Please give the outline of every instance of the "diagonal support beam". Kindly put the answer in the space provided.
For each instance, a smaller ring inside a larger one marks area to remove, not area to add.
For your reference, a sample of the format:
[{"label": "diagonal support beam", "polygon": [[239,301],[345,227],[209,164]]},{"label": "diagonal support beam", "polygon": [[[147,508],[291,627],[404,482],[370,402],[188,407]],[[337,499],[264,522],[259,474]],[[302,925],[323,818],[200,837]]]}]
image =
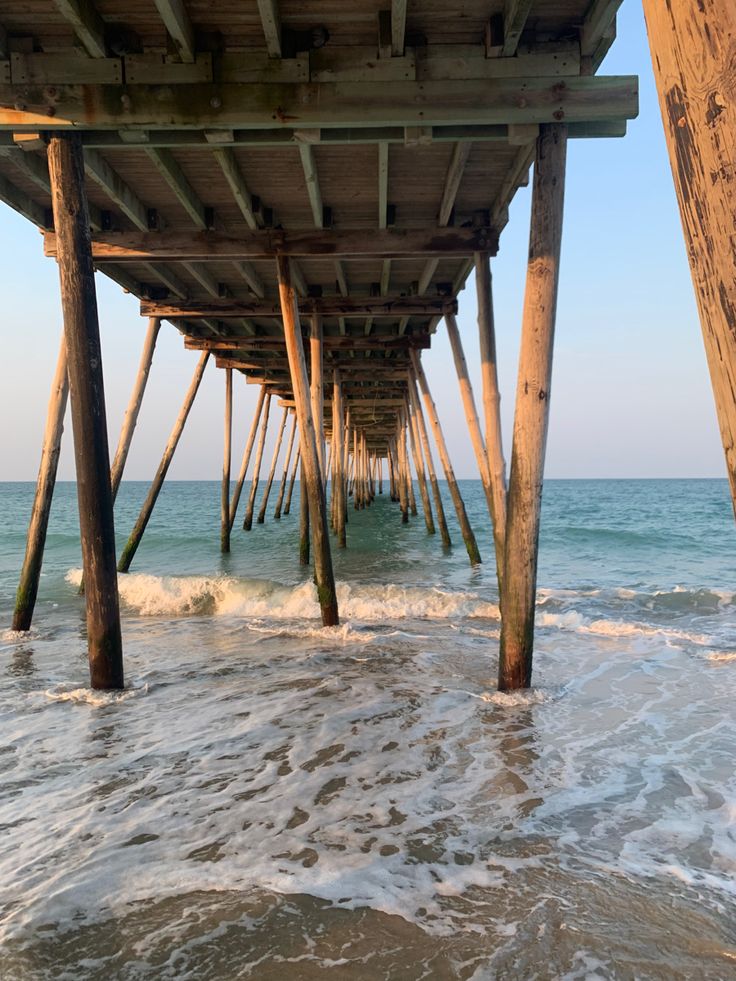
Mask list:
[{"label": "diagonal support beam", "polygon": [[312,146],[306,142],[299,145],[299,151],[306,184],[307,191],[315,227],[321,230],[324,226],[324,216],[323,205],[315,158]]},{"label": "diagonal support beam", "polygon": [[107,50],[104,35],[104,23],[92,0],[54,0],[54,4],[61,15],[69,22],[88,54],[93,58],[106,58]]},{"label": "diagonal support beam", "polygon": [[184,174],[181,168],[169,150],[163,149],[146,148],[146,153],[198,228],[204,231],[208,227],[204,206]]},{"label": "diagonal support beam", "polygon": [[97,183],[111,199],[139,230],[144,231],[148,230],[148,210],[130,188],[107,162],[98,151],[87,149],[84,154],[85,174]]},{"label": "diagonal support beam", "polygon": [[506,0],[504,11],[504,41],[501,52],[502,57],[513,57],[516,53],[520,39],[527,22],[534,0]]},{"label": "diagonal support beam", "polygon": [[236,201],[249,227],[254,230],[261,226],[253,208],[252,196],[247,186],[232,149],[226,148],[218,148],[213,151],[214,158],[220,166]]},{"label": "diagonal support beam", "polygon": [[169,34],[172,38],[183,62],[190,63],[195,62],[195,49],[194,30],[188,13],[182,0],[154,0],[155,5],[164,24]]},{"label": "diagonal support beam", "polygon": [[277,0],[257,0],[262,25],[269,57],[274,58],[281,58],[282,54],[281,43],[281,27]]}]

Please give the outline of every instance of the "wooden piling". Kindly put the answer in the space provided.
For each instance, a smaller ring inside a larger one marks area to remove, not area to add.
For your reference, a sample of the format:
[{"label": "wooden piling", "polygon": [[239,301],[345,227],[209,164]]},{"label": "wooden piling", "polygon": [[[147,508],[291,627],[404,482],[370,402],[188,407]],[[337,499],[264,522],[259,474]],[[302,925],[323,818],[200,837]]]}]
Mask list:
[{"label": "wooden piling", "polygon": [[301,488],[308,498],[315,578],[324,626],[339,624],[338,609],[331,555],[324,489],[310,400],[310,392],[303,347],[296,296],[291,280],[289,259],[280,255],[277,259],[279,288],[288,360],[299,427],[303,474],[306,486]]},{"label": "wooden piling", "polygon": [[394,444],[395,450],[394,455],[397,478],[399,503],[402,523],[408,523],[409,518],[408,487],[406,477],[404,453],[402,451],[402,445],[403,441],[400,433],[401,425],[399,421],[397,428]]},{"label": "wooden piling", "polygon": [[358,440],[359,438],[357,429],[353,429],[353,454],[354,476],[353,494],[354,504],[354,509],[359,510],[362,506],[362,491],[360,479],[360,462],[358,452]]},{"label": "wooden piling", "polygon": [[68,382],[66,344],[62,334],[59,352],[48,405],[46,426],[23,564],[18,585],[12,625],[13,631],[28,631],[31,626],[37,595],[49,518],[56,478],[62,438],[64,418],[68,399]]},{"label": "wooden piling", "polygon": [[296,415],[292,415],[292,424],[286,450],[284,466],[281,482],[274,512],[274,519],[279,521],[281,517],[282,505],[286,488],[296,429]]},{"label": "wooden piling", "polygon": [[338,547],[342,548],[346,547],[346,492],[344,466],[345,456],[344,438],[345,434],[343,420],[344,415],[341,376],[338,368],[333,370],[333,441],[335,441],[335,465],[333,493],[335,497],[335,529]]},{"label": "wooden piling", "polygon": [[161,322],[159,317],[151,317],[148,321],[148,325],[140,360],[137,376],[124,417],[116,451],[111,468],[110,476],[112,499],[115,501],[126,463],[149,375]]},{"label": "wooden piling", "polygon": [[227,554],[230,550],[230,482],[231,460],[232,424],[232,369],[228,367],[225,371],[225,399],[223,464],[221,494],[221,552]]},{"label": "wooden piling", "polygon": [[304,566],[308,566],[310,562],[310,521],[309,506],[306,483],[305,470],[303,461],[300,470],[300,489],[299,487],[300,514],[299,563]]},{"label": "wooden piling", "polygon": [[736,254],[734,230],[736,226],[735,156],[736,138],[736,8],[731,0],[678,0],[677,4],[644,0],[643,4],[666,139],[695,292],[735,513],[736,509]]},{"label": "wooden piling", "polygon": [[257,524],[263,524],[265,521],[265,517],[268,500],[273,483],[274,478],[283,439],[283,436],[289,412],[288,408],[284,408],[284,411],[278,433],[268,477],[262,500],[257,519]]},{"label": "wooden piling", "polygon": [[258,428],[266,394],[266,386],[261,386],[257,403],[242,459],[240,470],[230,504],[230,530],[233,527],[241,494]]},{"label": "wooden piling", "polygon": [[311,407],[317,443],[317,449],[321,475],[324,484],[326,478],[324,422],[323,414],[324,398],[323,345],[323,333],[321,316],[314,314],[310,320],[310,369],[311,373],[310,388],[310,395]]},{"label": "wooden piling", "polygon": [[406,416],[408,423],[409,440],[421,496],[426,527],[428,534],[436,534],[429,494],[426,481],[426,475],[419,442],[415,418],[410,409],[410,403],[407,398]]},{"label": "wooden piling", "polygon": [[525,688],[531,684],[539,529],[544,461],[546,445],[562,227],[567,135],[566,124],[542,124],[536,147],[528,265],[523,316],[508,498],[502,602],[502,617],[498,688],[502,690]]},{"label": "wooden piling", "polygon": [[297,445],[297,451],[294,458],[294,462],[283,510],[283,515],[289,515],[295,481],[300,462],[300,447]]},{"label": "wooden piling", "polygon": [[203,352],[198,363],[178,417],[171,432],[160,463],[135,525],[123,550],[118,565],[118,572],[128,571],[137,550],[159,494],[201,382],[209,357],[209,352]]},{"label": "wooden piling", "polygon": [[449,456],[434,401],[431,395],[425,373],[416,351],[410,351],[414,374],[419,384],[422,393],[438,451],[455,509],[458,521],[471,564],[479,564],[481,560],[479,549],[467,515],[465,507]]},{"label": "wooden piling", "polygon": [[76,133],[52,134],[48,146],[48,162],[64,323],[74,439],[83,569],[87,583],[86,602],[87,638],[91,684],[96,689],[122,689],[124,680],[117,580],[115,569],[115,542],[102,362],[90,234],[89,212],[84,186],[84,164],[81,134]]},{"label": "wooden piling", "polygon": [[474,257],[478,311],[478,320],[483,406],[485,425],[485,445],[492,499],[492,520],[499,589],[501,593],[503,569],[507,503],[506,470],[503,452],[495,330],[492,296],[490,257],[484,253],[476,253]]},{"label": "wooden piling", "polygon": [[269,391],[266,397],[261,427],[256,453],[249,497],[244,518],[243,529],[247,531],[251,531],[256,497],[260,478],[260,472],[269,419],[271,400],[272,397]]},{"label": "wooden piling", "polygon": [[407,487],[409,508],[412,516],[416,516],[418,513],[411,471],[411,463],[407,446],[407,435],[408,425],[406,413],[402,413],[402,426],[401,430],[402,448],[402,452],[404,460]]},{"label": "wooden piling", "polygon": [[377,463],[378,461],[378,491],[379,495],[383,495],[383,458],[379,457]]},{"label": "wooden piling", "polygon": [[437,522],[439,526],[443,546],[448,547],[452,545],[446,519],[438,481],[437,479],[422,408],[413,371],[408,372],[408,387],[410,401],[426,463],[437,515]]}]

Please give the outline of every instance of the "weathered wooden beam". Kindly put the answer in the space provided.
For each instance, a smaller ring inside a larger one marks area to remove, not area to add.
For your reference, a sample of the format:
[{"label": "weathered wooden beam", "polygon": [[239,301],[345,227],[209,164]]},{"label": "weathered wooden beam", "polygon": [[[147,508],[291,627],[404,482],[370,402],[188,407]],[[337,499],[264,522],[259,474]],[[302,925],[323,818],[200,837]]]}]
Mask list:
[{"label": "weathered wooden beam", "polygon": [[[210,261],[272,258],[276,256],[374,257],[399,258],[410,256],[453,255],[470,256],[479,250],[495,254],[498,242],[494,228],[468,228],[389,229],[366,234],[365,230],[332,229],[288,232],[278,229],[265,229],[236,236],[227,235],[217,232],[112,232],[95,234],[92,245],[95,262],[123,262],[195,260]],[[47,256],[55,257],[56,245],[55,233],[47,232],[44,237],[44,249]]]},{"label": "weathered wooden beam", "polygon": [[310,143],[299,143],[299,152],[305,180],[307,192],[313,217],[315,227],[321,230],[324,226],[324,217],[322,197],[313,149]]},{"label": "weathered wooden beam", "polygon": [[[324,337],[325,349],[352,351],[389,351],[430,348],[430,335],[420,334],[410,336],[390,338],[377,336],[361,337]],[[195,350],[242,350],[250,355],[256,351],[284,351],[284,338],[280,337],[199,338],[187,337],[185,341],[185,348]]]},{"label": "weathered wooden beam", "polygon": [[[189,274],[196,279],[199,283],[212,298],[218,300],[220,297],[220,291],[218,282],[209,271],[206,264],[187,262],[183,262],[182,264]],[[191,313],[183,314],[182,312],[163,315],[167,318],[170,316],[183,316],[192,317]],[[220,316],[210,308],[208,313],[201,315],[208,318]],[[247,316],[247,314],[240,313],[239,316]],[[190,305],[185,302],[184,306]]]},{"label": "weathered wooden beam", "polygon": [[527,22],[534,0],[506,0],[504,7],[504,39],[501,51],[502,57],[513,57],[516,53],[520,39]]},{"label": "weathered wooden beam", "polygon": [[593,57],[615,23],[616,15],[623,0],[593,0],[580,30],[581,57]]},{"label": "weathered wooden beam", "polygon": [[225,369],[225,397],[224,430],[223,465],[221,487],[221,531],[220,540],[222,553],[230,553],[230,534],[231,530],[230,515],[230,493],[232,430],[232,369]]},{"label": "weathered wooden beam", "polygon": [[396,57],[403,56],[405,44],[406,22],[408,0],[392,0],[391,5],[391,41],[392,55]]},{"label": "weathered wooden beam", "polygon": [[253,198],[247,186],[232,149],[228,148],[217,148],[213,150],[213,155],[218,163],[248,226],[254,230],[262,225],[253,207]]},{"label": "weathered wooden beam", "polygon": [[280,426],[278,431],[277,438],[273,453],[272,461],[257,518],[258,525],[264,523],[269,498],[275,474],[284,434],[287,419],[289,414],[289,410],[285,408],[283,414]]},{"label": "weathered wooden beam", "polygon": [[4,177],[0,176],[0,200],[27,219],[40,228],[47,228],[49,224],[49,217],[45,209],[17,187]]},{"label": "weathered wooden beam", "polygon": [[231,500],[229,511],[229,526],[231,531],[233,526],[253,447],[265,399],[267,394],[265,388],[261,387],[254,415],[244,451],[240,469]]},{"label": "weathered wooden beam", "polygon": [[189,290],[177,276],[173,273],[169,267],[161,263],[142,263],[142,265],[153,279],[157,279],[166,286],[169,291],[175,296],[181,299],[186,299],[189,295]]},{"label": "weathered wooden beam", "polygon": [[281,58],[282,54],[281,43],[281,27],[277,0],[257,0],[259,13],[268,52],[270,58]]},{"label": "weathered wooden beam", "polygon": [[[450,298],[401,297],[353,296],[306,298],[300,302],[300,309],[306,314],[318,314],[328,317],[363,318],[367,316],[395,318],[413,316],[433,317],[457,312],[457,300]],[[156,316],[168,319],[182,317],[193,319],[215,317],[226,319],[243,317],[280,318],[281,312],[278,304],[267,300],[259,300],[251,302],[219,297],[217,285],[213,278],[206,273],[207,266],[184,263],[185,267],[202,282],[213,297],[213,301],[169,301],[141,300],[141,316]],[[201,276],[202,272],[209,276],[209,286]]]},{"label": "weathered wooden beam", "polygon": [[88,54],[93,58],[105,58],[107,53],[104,32],[104,23],[92,0],[54,0],[54,5],[59,12],[71,25]]},{"label": "weathered wooden beam", "polygon": [[502,612],[498,684],[499,690],[525,688],[531,685],[538,550],[544,464],[547,435],[563,212],[566,154],[566,131],[563,123],[542,127],[536,152],[529,247],[508,497],[501,608]]},{"label": "weathered wooden beam", "polygon": [[164,24],[176,47],[183,62],[192,64],[195,60],[195,49],[194,30],[183,0],[154,0],[155,5]]},{"label": "weathered wooden beam", "polygon": [[70,389],[84,577],[87,583],[86,602],[87,637],[91,684],[93,688],[116,689],[124,686],[118,591],[115,570],[115,541],[101,350],[86,198],[84,190],[83,150],[79,135],[53,135],[49,141],[48,156],[54,218],[59,244],[58,260]]},{"label": "weathered wooden beam", "polygon": [[204,230],[208,227],[204,206],[190,184],[176,160],[169,150],[146,147],[145,150],[148,156],[178,199],[181,204],[197,227]]},{"label": "weathered wooden beam", "polygon": [[350,292],[343,264],[340,260],[335,260],[334,265],[335,269],[336,281],[340,293],[343,297],[347,297]]},{"label": "weathered wooden beam", "polygon": [[520,123],[621,121],[638,115],[638,79],[634,76],[588,76],[576,77],[482,79],[426,82],[327,83],[311,86],[291,84],[217,84],[157,86],[72,85],[44,86],[23,87],[24,112],[14,109],[19,99],[16,85],[0,85],[0,106],[12,107],[0,111],[0,127],[14,131],[47,129],[50,109],[55,110],[54,126],[96,129],[171,129],[194,128],[273,129],[280,121],[285,129],[374,128],[378,126],[431,127]]},{"label": "weathered wooden beam", "polygon": [[148,230],[148,210],[137,196],[98,152],[87,148],[84,153],[85,173],[100,186],[111,199],[139,230],[144,231]]},{"label": "weathered wooden beam", "polygon": [[701,325],[735,514],[736,510],[736,255],[734,249],[734,229],[736,225],[736,185],[734,169],[734,148],[736,144],[736,70],[733,51],[736,38],[736,7],[728,0],[684,0],[677,4],[657,4],[645,0],[644,9],[660,106]]},{"label": "weathered wooden beam", "polygon": [[280,520],[281,516],[282,506],[286,489],[296,430],[296,415],[292,415],[292,423],[291,427],[285,455],[283,472],[274,512],[274,520]]}]

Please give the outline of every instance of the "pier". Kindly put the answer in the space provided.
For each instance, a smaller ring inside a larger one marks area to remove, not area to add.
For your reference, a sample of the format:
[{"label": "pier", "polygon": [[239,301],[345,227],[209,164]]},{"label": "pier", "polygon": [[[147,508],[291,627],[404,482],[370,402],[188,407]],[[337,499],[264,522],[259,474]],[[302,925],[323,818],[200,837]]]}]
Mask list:
[{"label": "pier", "polygon": [[[399,522],[423,521],[438,545],[466,549],[470,564],[496,557],[502,619],[499,689],[528,688],[532,679],[537,555],[569,142],[622,137],[637,112],[637,79],[598,73],[614,37],[618,0],[474,0],[470,3],[349,0],[339,5],[251,0],[234,9],[218,2],[202,7],[179,0],[128,3],[40,0],[32,9],[8,4],[0,22],[0,198],[43,231],[43,252],[58,263],[64,328],[14,626],[26,630],[31,623],[68,391],[72,409],[92,687],[110,689],[124,686],[117,579],[132,565],[205,370],[222,370],[224,417],[220,548],[236,550],[243,505],[245,530],[264,519],[273,493],[277,518],[288,513],[298,470],[303,508],[294,538],[294,562],[312,562],[323,625],[339,623],[331,550],[350,546],[348,507],[367,508],[385,480]],[[672,7],[645,0],[652,50],[733,491],[736,496],[736,296],[732,146],[736,134],[732,50],[736,17],[726,0],[684,0]],[[161,322],[169,321],[199,360],[147,498],[133,530],[114,528],[113,503],[131,444]],[[512,446],[502,447],[492,297],[492,266],[516,191],[528,182],[533,174],[531,227]],[[108,448],[94,269],[137,297],[150,327],[114,459]],[[449,333],[463,407],[488,507],[487,527],[471,528],[421,356],[440,329]],[[232,494],[232,392],[238,383],[260,386],[258,405]],[[482,392],[473,392],[456,316],[464,288],[476,285]],[[430,442],[434,442],[463,540],[450,543]],[[268,426],[279,430],[273,459],[262,459]]]}]

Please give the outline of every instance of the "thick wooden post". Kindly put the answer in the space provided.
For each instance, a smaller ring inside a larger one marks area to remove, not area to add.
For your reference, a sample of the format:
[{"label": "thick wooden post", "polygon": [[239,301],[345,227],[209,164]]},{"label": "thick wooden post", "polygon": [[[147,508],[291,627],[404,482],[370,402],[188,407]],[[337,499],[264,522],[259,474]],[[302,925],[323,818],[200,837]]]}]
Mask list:
[{"label": "thick wooden post", "polygon": [[412,366],[423,396],[438,451],[455,509],[462,534],[471,564],[478,564],[482,561],[475,537],[469,522],[464,504],[450,460],[434,401],[429,390],[427,379],[416,351],[411,351]]},{"label": "thick wooden post", "polygon": [[48,161],[68,364],[84,578],[87,582],[86,601],[87,638],[92,688],[109,689],[123,688],[124,681],[118,593],[115,566],[115,541],[101,350],[90,236],[89,213],[84,187],[84,166],[81,134],[52,135],[48,147]]},{"label": "thick wooden post", "polygon": [[501,691],[527,687],[531,684],[539,527],[547,431],[563,214],[567,132],[566,124],[542,124],[537,142],[532,201],[529,253],[520,350],[508,501],[504,565],[503,590],[501,598],[502,620],[498,686]]},{"label": "thick wooden post", "polygon": [[354,477],[353,491],[354,505],[354,510],[359,510],[362,506],[360,479],[360,463],[358,453],[358,432],[356,428],[353,431],[353,455]]},{"label": "thick wooden post", "polygon": [[287,492],[283,510],[283,515],[289,515],[295,481],[300,462],[300,447],[297,445],[297,451],[295,455],[293,467],[289,483],[289,487]]},{"label": "thick wooden post", "polygon": [[410,370],[408,380],[409,396],[422,448],[426,460],[430,483],[432,490],[442,542],[445,547],[451,547],[451,540],[447,524],[442,500],[431,451],[420,399],[417,390],[416,381],[412,372]]},{"label": "thick wooden post", "polygon": [[254,443],[266,394],[265,386],[261,386],[255,412],[251,425],[242,459],[240,470],[230,504],[230,529],[232,529],[234,522]]},{"label": "thick wooden post", "polygon": [[736,236],[736,7],[731,0],[678,0],[677,4],[644,0],[643,5],[664,127],[702,329],[735,513],[736,509]]},{"label": "thick wooden post", "polygon": [[378,465],[378,491],[379,495],[383,495],[383,458],[379,456],[377,461]]},{"label": "thick wooden post", "polygon": [[111,468],[111,489],[113,501],[115,501],[126,463],[149,375],[161,322],[160,318],[154,317],[149,319],[137,376],[124,417],[116,451]]},{"label": "thick wooden post", "polygon": [[209,352],[203,352],[198,363],[178,417],[171,432],[160,463],[135,525],[118,562],[118,572],[128,571],[137,550],[159,494],[199,387],[209,356]]},{"label": "thick wooden post", "polygon": [[68,399],[68,382],[66,344],[63,334],[48,405],[47,418],[40,463],[23,564],[18,585],[12,627],[13,631],[28,631],[31,626],[37,595],[49,518],[56,478],[62,438],[64,418]]},{"label": "thick wooden post", "polygon": [[418,513],[411,471],[411,463],[407,445],[407,441],[408,419],[406,413],[402,413],[402,426],[401,430],[402,450],[404,461],[407,485],[408,499],[411,515],[415,517]]},{"label": "thick wooden post", "polygon": [[247,531],[251,530],[256,496],[259,483],[263,454],[269,419],[271,400],[272,396],[269,392],[266,397],[265,406],[262,418],[261,429],[257,446],[250,492],[243,524],[243,529]]},{"label": "thick wooden post", "polygon": [[406,412],[411,449],[420,490],[426,527],[428,534],[436,534],[429,494],[426,481],[426,474],[419,444],[415,418],[410,409],[410,403],[407,399]]},{"label": "thick wooden post", "polygon": [[265,523],[265,517],[268,500],[273,482],[283,439],[287,419],[289,412],[288,408],[284,408],[282,419],[279,429],[272,459],[272,461],[257,520],[258,525]]},{"label": "thick wooden post", "polygon": [[279,287],[287,353],[299,427],[303,474],[306,486],[301,489],[308,497],[315,578],[324,626],[339,624],[338,609],[331,555],[324,489],[310,401],[310,393],[295,291],[291,283],[291,273],[288,257],[277,256]]},{"label": "thick wooden post", "polygon": [[485,425],[485,445],[492,499],[492,519],[499,591],[502,583],[506,521],[506,474],[501,427],[500,394],[498,379],[490,258],[486,253],[476,253],[474,257],[475,264],[483,406]]},{"label": "thick wooden post", "polygon": [[226,368],[225,373],[225,396],[223,464],[221,494],[221,552],[226,553],[230,552],[230,534],[231,530],[230,515],[230,484],[231,462],[232,426],[232,368]]},{"label": "thick wooden post", "polygon": [[346,489],[344,467],[345,457],[344,436],[344,415],[342,391],[342,383],[339,369],[335,368],[333,374],[333,440],[335,444],[335,464],[333,493],[335,497],[335,529],[338,547],[342,548],[346,547]]},{"label": "thick wooden post", "polygon": [[292,424],[286,450],[284,467],[274,513],[274,519],[280,520],[281,516],[282,506],[288,477],[294,442],[296,427],[296,415],[292,415]]},{"label": "thick wooden post", "polygon": [[324,418],[323,339],[322,321],[320,316],[315,314],[310,319],[310,369],[311,373],[310,390],[311,407],[317,443],[318,455],[323,484],[326,480]]}]

